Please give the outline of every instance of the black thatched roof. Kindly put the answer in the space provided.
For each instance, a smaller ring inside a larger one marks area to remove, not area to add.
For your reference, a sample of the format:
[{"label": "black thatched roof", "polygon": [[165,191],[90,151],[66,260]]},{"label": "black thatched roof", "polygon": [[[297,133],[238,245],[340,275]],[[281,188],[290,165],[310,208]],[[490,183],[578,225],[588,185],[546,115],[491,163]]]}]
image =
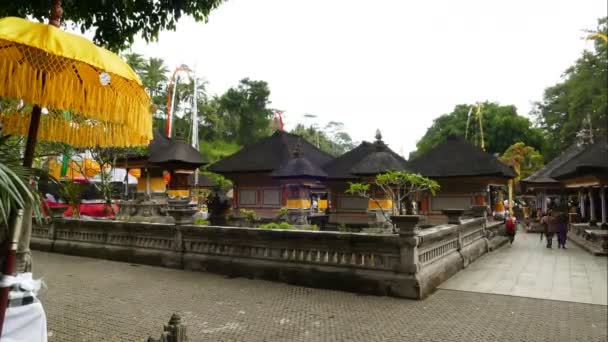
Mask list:
[{"label": "black thatched roof", "polygon": [[253,172],[273,172],[287,165],[293,158],[293,152],[300,140],[302,140],[302,153],[311,165],[315,167],[320,168],[332,159],[332,156],[322,151],[297,135],[281,131],[277,131],[272,136],[264,138],[252,144],[245,146],[239,151],[232,155],[220,160],[209,167],[209,171],[222,174],[230,173]]},{"label": "black thatched roof", "polygon": [[280,168],[272,172],[271,176],[279,178],[299,178],[303,177],[308,178],[326,178],[327,174],[319,167],[310,162],[303,154],[303,148],[301,139],[300,139],[294,149],[293,154],[293,158]]},{"label": "black thatched roof", "polygon": [[551,174],[573,158],[580,154],[584,149],[583,147],[577,144],[573,144],[550,162],[530,176],[522,180],[523,183],[528,184],[558,184],[559,182],[555,179],[551,177]]},{"label": "black thatched roof", "polygon": [[175,141],[155,131],[154,134],[154,138],[149,146],[149,161],[154,164],[166,166],[171,166],[171,165],[182,168],[197,168],[208,163],[201,153],[192,147],[191,145]]},{"label": "black thatched roof", "polygon": [[128,166],[130,162],[139,161],[143,160],[155,165],[166,167],[170,166],[182,168],[197,168],[208,163],[207,159],[198,151],[188,144],[175,141],[165,136],[156,129],[153,133],[153,139],[150,143],[145,153],[140,155],[136,154],[128,155],[124,158],[118,158],[116,165],[121,166]]},{"label": "black thatched roof", "polygon": [[273,177],[282,178],[295,178],[299,177],[316,178],[326,178],[327,174],[319,167],[310,162],[306,157],[302,156],[303,157],[294,158],[290,160],[282,167],[271,174]]},{"label": "black thatched roof", "polygon": [[582,151],[575,156],[559,166],[551,172],[550,176],[556,179],[563,179],[574,176],[578,176],[588,174],[608,174],[608,142],[603,139],[602,140],[590,145],[584,146]]},{"label": "black thatched roof", "polygon": [[407,163],[403,158],[393,151],[385,144],[381,141],[381,137],[378,131],[377,136],[377,141],[373,143],[367,142],[362,142],[359,146],[328,163],[324,168],[330,179],[355,179],[362,175],[373,175],[388,171],[397,171],[406,169]]},{"label": "black thatched roof", "polygon": [[408,162],[408,165],[411,171],[419,173],[426,177],[434,178],[451,177],[482,176],[495,176],[509,178],[517,177],[515,171],[510,167],[501,162],[494,156],[484,151],[462,138],[458,137],[449,137],[448,139],[420,157]]}]

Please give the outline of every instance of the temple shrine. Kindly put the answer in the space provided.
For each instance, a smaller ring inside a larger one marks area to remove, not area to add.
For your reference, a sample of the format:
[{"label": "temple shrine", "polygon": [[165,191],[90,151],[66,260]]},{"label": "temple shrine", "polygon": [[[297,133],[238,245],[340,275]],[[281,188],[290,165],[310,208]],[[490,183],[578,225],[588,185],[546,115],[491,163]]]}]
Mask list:
[{"label": "temple shrine", "polygon": [[381,132],[377,131],[375,136],[376,140],[372,143],[364,141],[356,148],[336,158],[326,165],[324,169],[328,176],[327,185],[330,190],[331,207],[329,213],[329,223],[336,225],[363,226],[380,222],[386,221],[386,217],[382,214],[382,210],[386,211],[392,208],[392,202],[385,197],[384,193],[372,187],[370,191],[374,199],[370,200],[346,193],[350,182],[364,182],[372,184],[376,175],[389,171],[402,171],[406,169],[406,160],[389,148],[382,140]]},{"label": "temple shrine", "polygon": [[[278,130],[272,135],[244,147],[238,152],[211,165],[208,170],[222,175],[233,182],[233,216],[240,216],[240,209],[254,210],[259,217],[269,219],[275,217],[281,208],[286,208],[292,211],[313,211],[314,196],[320,198],[325,188],[322,182],[326,176],[322,167],[332,159],[330,155],[322,151],[297,135]],[[317,198],[317,206],[322,209],[322,202]]]},{"label": "temple shrine", "polygon": [[513,169],[500,161],[494,156],[460,137],[450,136],[446,141],[438,145],[423,155],[408,162],[408,169],[438,182],[441,190],[434,196],[428,195],[419,198],[419,213],[426,216],[427,224],[438,224],[447,222],[447,217],[442,214],[442,210],[456,208],[467,210],[476,205],[487,206],[497,202],[497,198],[491,198],[493,188],[506,186],[511,179],[517,176]]}]

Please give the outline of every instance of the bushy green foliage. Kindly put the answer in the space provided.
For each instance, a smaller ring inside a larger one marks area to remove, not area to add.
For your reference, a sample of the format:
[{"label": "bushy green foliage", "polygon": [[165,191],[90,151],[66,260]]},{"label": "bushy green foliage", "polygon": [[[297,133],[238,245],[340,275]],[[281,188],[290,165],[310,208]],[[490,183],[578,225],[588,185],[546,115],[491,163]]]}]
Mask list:
[{"label": "bushy green foliage", "polygon": [[332,121],[323,128],[314,125],[306,126],[302,124],[298,124],[291,132],[301,136],[309,142],[330,155],[337,156],[344,154],[354,148],[355,146],[350,135],[343,130],[345,124]]},{"label": "bushy green foliage", "polygon": [[499,159],[508,165],[512,165],[518,174],[515,180],[516,183],[532,174],[544,166],[544,161],[542,155],[535,149],[533,147],[527,146],[522,142],[518,142],[508,148]]},{"label": "bushy green foliage", "polygon": [[[575,142],[576,135],[585,124],[584,122],[588,117],[591,122],[590,126],[595,130],[596,135],[607,135],[608,109],[608,43],[598,38],[593,51],[584,51],[579,59],[564,72],[562,81],[546,89],[542,100],[536,104],[532,114],[536,116],[537,122],[544,132],[547,143],[543,153],[548,161]],[[596,31],[608,35],[608,16],[600,19]]]},{"label": "bushy green foliage", "polygon": [[246,223],[251,226],[256,222],[259,221],[259,218],[254,210],[242,209],[240,209],[239,214],[244,218]]},{"label": "bushy green foliage", "polygon": [[[543,147],[543,133],[540,129],[533,127],[532,122],[527,118],[518,114],[515,106],[510,105],[504,106],[490,102],[483,102],[481,110],[485,151],[502,154],[508,147],[517,142],[522,142],[538,150]],[[481,142],[481,131],[478,120],[470,120],[467,134],[467,117],[473,105],[469,104],[461,104],[456,106],[452,112],[444,114],[434,120],[432,125],[418,142],[416,151],[410,154],[410,159],[417,158],[443,142],[451,135],[463,137],[467,136],[468,140],[480,146]]]},{"label": "bushy green foliage", "polygon": [[[197,21],[206,21],[211,11],[221,4],[223,0],[193,0],[171,1],[130,1],[116,0],[94,1],[69,1],[63,0],[64,11],[63,20],[80,29],[81,33],[94,32],[93,41],[114,51],[124,50],[134,43],[136,35],[142,38],[147,42],[156,41],[160,32],[166,30],[175,30],[177,22],[184,17],[192,18]],[[26,18],[32,17],[42,22],[48,22],[51,5],[51,1],[7,1],[0,6],[0,17],[15,16]]]},{"label": "bushy green foliage", "polygon": [[62,183],[60,189],[60,193],[62,198],[69,204],[72,209],[74,219],[79,217],[79,207],[81,203],[82,199],[82,184],[69,181],[68,182]]},{"label": "bushy green foliage", "polygon": [[316,225],[313,224],[311,225],[298,226],[297,229],[301,230],[318,231],[319,229],[320,228]]},{"label": "bushy green foliage", "polygon": [[275,220],[280,222],[281,221],[286,221],[288,218],[288,212],[289,212],[287,208],[280,208],[278,212],[276,216],[275,215]]},{"label": "bushy green foliage", "polygon": [[278,223],[274,222],[270,222],[272,223],[263,224],[259,226],[259,228],[264,229],[286,230],[289,230],[294,229],[294,226],[286,222],[282,222]]},{"label": "bushy green foliage", "polygon": [[235,142],[229,142],[222,140],[208,140],[206,141],[201,141],[199,145],[200,145],[200,150],[209,160],[211,164],[221,159],[231,155],[239,151],[243,147]]},{"label": "bushy green foliage", "polygon": [[202,217],[198,217],[194,219],[194,225],[208,226],[210,223],[209,221],[202,218]]}]

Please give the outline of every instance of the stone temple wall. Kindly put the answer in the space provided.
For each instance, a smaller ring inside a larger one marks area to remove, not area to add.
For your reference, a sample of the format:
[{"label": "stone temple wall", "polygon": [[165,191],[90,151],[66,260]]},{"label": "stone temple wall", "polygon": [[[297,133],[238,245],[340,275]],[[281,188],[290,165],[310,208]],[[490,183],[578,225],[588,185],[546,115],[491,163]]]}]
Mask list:
[{"label": "stone temple wall", "polygon": [[210,226],[189,226],[111,221],[88,221],[68,219],[59,219],[46,226],[38,226],[33,229],[32,248],[43,251],[182,269],[205,271],[228,275],[264,279],[312,287],[343,290],[363,293],[419,299],[426,297],[441,283],[483,254],[491,250],[504,239],[497,234],[498,224],[488,225],[484,218],[466,219],[460,224],[448,224],[422,230],[401,228],[399,233],[391,235],[313,231],[292,231]]}]

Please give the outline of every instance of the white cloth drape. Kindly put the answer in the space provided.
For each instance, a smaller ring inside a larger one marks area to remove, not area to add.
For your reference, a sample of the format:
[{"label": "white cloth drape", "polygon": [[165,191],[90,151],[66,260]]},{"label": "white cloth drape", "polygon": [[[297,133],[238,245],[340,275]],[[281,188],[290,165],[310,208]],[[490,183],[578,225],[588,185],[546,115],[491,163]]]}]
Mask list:
[{"label": "white cloth drape", "polygon": [[[0,342],[47,342],[47,331],[46,316],[42,305],[36,298],[37,293],[42,285],[41,280],[34,280],[31,273],[23,273],[16,276],[3,276],[0,280],[0,287],[14,287],[9,293],[9,299],[18,302],[21,298],[28,297],[34,297],[34,303],[19,306],[9,307],[6,312],[4,325],[2,331]],[[18,287],[18,291],[14,289]]]}]

